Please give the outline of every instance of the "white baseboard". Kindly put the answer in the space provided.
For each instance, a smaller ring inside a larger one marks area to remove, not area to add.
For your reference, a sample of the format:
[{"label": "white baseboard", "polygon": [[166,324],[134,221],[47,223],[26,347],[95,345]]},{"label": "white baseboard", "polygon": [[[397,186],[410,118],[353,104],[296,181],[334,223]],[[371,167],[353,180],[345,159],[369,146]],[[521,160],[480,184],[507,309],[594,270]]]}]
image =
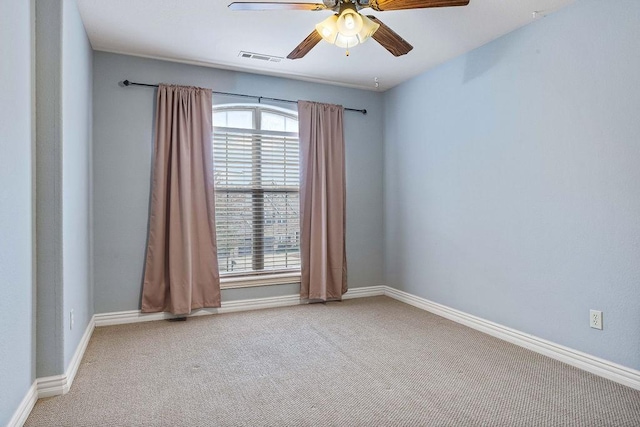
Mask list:
[{"label": "white baseboard", "polygon": [[38,399],[43,398],[66,394],[70,389],[92,334],[95,327],[94,317],[92,317],[70,362],[65,374],[47,377],[37,378],[32,385],[18,408],[9,422],[8,427],[19,427],[24,424],[35,404]]},{"label": "white baseboard", "polygon": [[[74,380],[89,342],[95,328],[95,316],[92,316],[89,322],[74,354],[67,369],[66,374],[68,387],[69,387],[70,387]],[[67,387],[67,391],[65,393],[69,391]]]},{"label": "white baseboard", "polygon": [[70,387],[68,382],[68,378],[66,374],[61,374],[63,375],[58,375],[38,378],[36,381],[37,387],[38,399],[43,398],[56,396],[65,394],[69,391]]},{"label": "white baseboard", "polygon": [[[299,294],[281,296],[260,298],[222,302],[221,308],[210,308],[200,309],[193,312],[185,317],[193,317],[197,316],[219,314],[260,309],[281,307],[298,305],[308,303],[300,298]],[[94,318],[96,327],[133,323],[152,321],[169,319],[182,316],[175,316],[169,313],[141,313],[139,309],[127,311],[95,314]],[[384,295],[385,286],[381,285],[377,286],[363,287],[350,289],[343,297],[343,299],[349,299]]]},{"label": "white baseboard", "polygon": [[38,398],[37,389],[37,384],[38,383],[34,382],[23,399],[12,417],[9,421],[6,427],[22,427],[26,421]]},{"label": "white baseboard", "polygon": [[558,344],[516,330],[466,313],[390,287],[385,285],[385,295],[400,301],[422,309],[482,332],[560,361],[615,382],[640,390],[640,371],[635,370]]},{"label": "white baseboard", "polygon": [[386,286],[382,285],[375,286],[363,287],[349,289],[343,296],[344,300],[350,299],[367,297],[380,296],[385,295],[385,290]]},{"label": "white baseboard", "polygon": [[66,374],[39,378],[36,380],[37,394],[38,399],[40,398],[49,397],[66,394],[69,390],[74,380],[94,329],[95,329],[95,316],[93,316],[89,322],[65,373]]}]

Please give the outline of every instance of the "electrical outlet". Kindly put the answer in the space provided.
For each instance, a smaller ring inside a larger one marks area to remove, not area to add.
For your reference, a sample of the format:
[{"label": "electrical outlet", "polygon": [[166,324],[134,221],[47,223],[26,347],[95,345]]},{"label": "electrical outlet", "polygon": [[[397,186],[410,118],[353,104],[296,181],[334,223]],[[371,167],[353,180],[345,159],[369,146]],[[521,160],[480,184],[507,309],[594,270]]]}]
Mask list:
[{"label": "electrical outlet", "polygon": [[72,308],[70,311],[70,330],[72,330],[74,326],[74,311]]},{"label": "electrical outlet", "polygon": [[596,310],[590,310],[590,327],[596,329],[602,330],[603,329],[603,325],[602,316],[603,315],[602,311]]}]

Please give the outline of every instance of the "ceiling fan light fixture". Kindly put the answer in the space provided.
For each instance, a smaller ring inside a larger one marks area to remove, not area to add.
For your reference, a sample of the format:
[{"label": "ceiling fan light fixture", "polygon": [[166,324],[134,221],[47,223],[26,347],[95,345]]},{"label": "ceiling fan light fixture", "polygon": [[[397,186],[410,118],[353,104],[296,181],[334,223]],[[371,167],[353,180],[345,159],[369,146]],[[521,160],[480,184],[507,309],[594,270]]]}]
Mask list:
[{"label": "ceiling fan light fixture", "polygon": [[339,32],[337,25],[338,15],[332,15],[315,26],[317,32],[323,39],[329,43],[334,44],[338,36]]},{"label": "ceiling fan light fixture", "polygon": [[337,26],[340,33],[347,37],[354,36],[360,32],[363,26],[363,21],[362,17],[358,12],[351,8],[347,8],[341,12],[337,20]]},{"label": "ceiling fan light fixture", "polygon": [[341,48],[349,49],[365,41],[373,35],[380,25],[367,17],[358,13],[354,8],[346,8],[341,13],[332,15],[315,26],[317,32],[324,40]]},{"label": "ceiling fan light fixture", "polygon": [[363,25],[360,31],[357,35],[358,38],[361,44],[369,38],[377,31],[380,26],[379,24],[373,21],[366,16],[360,15],[363,21]]},{"label": "ceiling fan light fixture", "polygon": [[359,44],[360,42],[357,35],[350,36],[346,36],[341,33],[338,33],[338,35],[335,40],[335,45],[341,48],[349,49],[350,48],[355,46]]}]

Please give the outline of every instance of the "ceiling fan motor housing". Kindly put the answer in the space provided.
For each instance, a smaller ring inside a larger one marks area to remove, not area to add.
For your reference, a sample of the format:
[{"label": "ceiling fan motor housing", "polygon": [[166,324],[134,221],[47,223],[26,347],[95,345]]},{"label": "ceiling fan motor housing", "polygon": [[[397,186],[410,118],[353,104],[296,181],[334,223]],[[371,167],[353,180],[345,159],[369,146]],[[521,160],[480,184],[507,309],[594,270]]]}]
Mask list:
[{"label": "ceiling fan motor housing", "polygon": [[332,9],[332,10],[338,6],[339,0],[323,0],[323,3],[327,9]]}]

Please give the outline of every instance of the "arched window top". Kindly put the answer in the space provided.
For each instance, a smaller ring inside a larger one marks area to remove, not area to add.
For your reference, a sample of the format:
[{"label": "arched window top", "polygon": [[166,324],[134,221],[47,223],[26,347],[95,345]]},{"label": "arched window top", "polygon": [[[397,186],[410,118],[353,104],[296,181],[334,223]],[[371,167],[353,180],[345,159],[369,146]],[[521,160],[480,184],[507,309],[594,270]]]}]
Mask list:
[{"label": "arched window top", "polygon": [[250,129],[281,132],[298,132],[298,124],[297,111],[290,110],[273,106],[261,104],[222,104],[213,107],[213,127],[237,129]]}]

